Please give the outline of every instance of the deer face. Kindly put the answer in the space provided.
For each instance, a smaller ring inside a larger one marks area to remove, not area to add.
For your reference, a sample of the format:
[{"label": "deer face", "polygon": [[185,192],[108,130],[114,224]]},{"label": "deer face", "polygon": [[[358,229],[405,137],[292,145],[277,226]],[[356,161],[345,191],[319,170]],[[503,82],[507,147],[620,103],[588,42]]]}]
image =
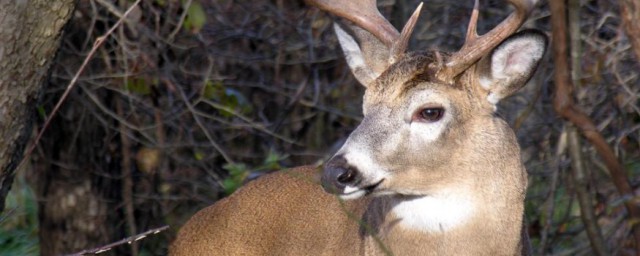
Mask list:
[{"label": "deer face", "polygon": [[325,165],[323,183],[326,190],[347,199],[357,198],[369,194],[427,195],[444,187],[465,182],[468,178],[468,167],[474,164],[472,156],[483,155],[482,148],[472,145],[477,137],[499,136],[509,128],[495,125],[494,112],[498,101],[520,89],[531,76],[543,54],[546,44],[546,37],[539,32],[527,31],[516,34],[506,39],[490,53],[449,81],[443,81],[438,76],[442,53],[412,53],[404,55],[381,72],[366,66],[367,61],[353,38],[340,38],[350,36],[337,25],[336,30],[348,62],[354,74],[366,87],[363,106],[364,119],[333,158]]}]

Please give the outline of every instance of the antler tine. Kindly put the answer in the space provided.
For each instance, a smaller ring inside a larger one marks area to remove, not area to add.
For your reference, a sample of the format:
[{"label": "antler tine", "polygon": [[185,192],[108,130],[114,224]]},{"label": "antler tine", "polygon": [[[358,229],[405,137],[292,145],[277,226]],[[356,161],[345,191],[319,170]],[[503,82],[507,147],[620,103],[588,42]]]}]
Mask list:
[{"label": "antler tine", "polygon": [[510,0],[509,2],[517,9],[512,13],[496,27],[487,33],[478,37],[476,32],[477,16],[477,0],[476,2],[467,33],[466,41],[461,49],[457,52],[451,55],[447,60],[443,68],[437,71],[436,77],[442,81],[449,82],[455,77],[461,73],[513,33],[522,25],[527,18],[529,13],[533,8],[535,4],[535,0]]},{"label": "antler tine", "polygon": [[473,41],[473,40],[477,39],[478,36],[477,31],[477,24],[479,13],[479,0],[475,0],[475,1],[472,13],[468,27],[465,42]]},{"label": "antler tine", "polygon": [[391,47],[400,35],[396,29],[390,24],[388,20],[381,15],[377,8],[376,0],[364,0],[360,1],[350,0],[304,0],[308,4],[313,5],[323,10],[331,13],[337,16],[347,19],[360,27],[371,33],[388,47]]},{"label": "antler tine", "polygon": [[406,51],[408,47],[409,41],[416,24],[423,5],[422,1],[416,9],[403,28],[398,39],[394,43],[391,49],[391,54],[390,63],[394,63],[397,60],[402,56],[403,56]]}]

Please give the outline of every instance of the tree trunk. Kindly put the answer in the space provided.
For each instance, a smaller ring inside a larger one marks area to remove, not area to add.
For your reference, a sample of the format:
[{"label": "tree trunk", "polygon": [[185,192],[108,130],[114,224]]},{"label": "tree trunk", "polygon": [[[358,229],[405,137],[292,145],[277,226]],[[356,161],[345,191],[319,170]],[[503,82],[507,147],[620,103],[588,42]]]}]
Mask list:
[{"label": "tree trunk", "polygon": [[75,0],[64,0],[54,1],[44,0],[22,1],[12,1],[2,0],[0,4],[0,213],[4,208],[6,195],[10,189],[17,166],[22,159],[25,146],[28,141],[40,93],[43,87],[43,81],[48,75],[51,62],[60,44],[62,29],[69,19],[75,6]]}]

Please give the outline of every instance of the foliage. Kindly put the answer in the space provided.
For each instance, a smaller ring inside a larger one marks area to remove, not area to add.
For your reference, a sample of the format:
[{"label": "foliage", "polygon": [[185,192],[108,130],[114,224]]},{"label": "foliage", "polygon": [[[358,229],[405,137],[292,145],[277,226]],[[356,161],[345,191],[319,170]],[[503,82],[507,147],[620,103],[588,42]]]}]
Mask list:
[{"label": "foliage", "polygon": [[18,177],[12,189],[8,195],[6,209],[2,216],[0,216],[0,252],[4,255],[38,255],[39,252],[38,239],[37,203],[33,192],[26,182],[24,177]]},{"label": "foliage", "polygon": [[256,172],[273,171],[282,169],[279,163],[280,161],[285,159],[287,157],[273,152],[269,152],[264,161],[261,165],[255,168],[254,167],[252,172],[244,163],[230,163],[226,164],[223,168],[229,172],[229,176],[222,181],[222,185],[224,189],[225,194],[228,195],[232,194],[236,190],[246,182],[247,178],[249,178],[251,174],[256,174]]},{"label": "foliage", "polygon": [[[183,25],[186,30],[191,32],[195,34],[199,33],[201,29],[202,29],[206,22],[206,15],[203,7],[198,1],[194,1],[187,7],[186,17]],[[183,5],[187,2],[183,0]]]}]

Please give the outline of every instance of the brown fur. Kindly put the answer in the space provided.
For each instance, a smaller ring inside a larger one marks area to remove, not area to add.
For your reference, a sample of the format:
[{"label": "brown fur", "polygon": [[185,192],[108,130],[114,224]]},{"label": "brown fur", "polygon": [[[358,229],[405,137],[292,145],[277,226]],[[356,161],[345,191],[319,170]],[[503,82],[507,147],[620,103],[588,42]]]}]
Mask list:
[{"label": "brown fur", "polygon": [[183,255],[286,255],[362,255],[362,249],[358,237],[353,235],[358,233],[359,228],[357,219],[350,219],[348,213],[358,216],[362,216],[367,200],[349,201],[342,203],[334,196],[327,193],[315,182],[319,169],[307,166],[270,174],[251,182],[229,197],[197,213],[182,227],[170,249],[170,255],[178,256]]}]

